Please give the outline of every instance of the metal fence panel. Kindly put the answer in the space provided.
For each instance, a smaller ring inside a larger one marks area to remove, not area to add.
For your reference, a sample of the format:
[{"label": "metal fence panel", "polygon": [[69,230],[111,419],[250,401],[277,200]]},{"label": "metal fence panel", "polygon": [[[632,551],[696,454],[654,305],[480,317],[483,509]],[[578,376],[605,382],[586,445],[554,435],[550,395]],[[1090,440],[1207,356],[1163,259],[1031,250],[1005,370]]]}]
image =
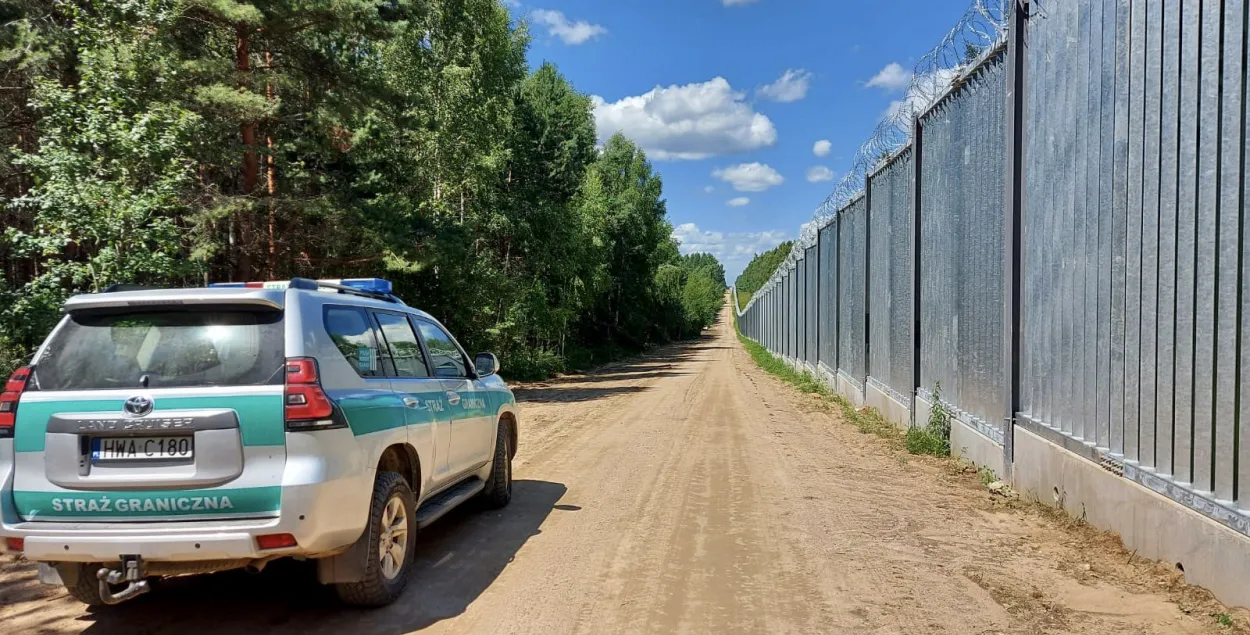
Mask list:
[{"label": "metal fence panel", "polygon": [[867,355],[866,279],[868,219],[866,198],[860,197],[840,212],[838,225],[839,231],[838,312],[839,316],[838,359],[838,369],[858,382],[863,382],[867,375],[866,361]]},{"label": "metal fence panel", "polygon": [[806,359],[806,347],[807,343],[806,334],[807,329],[806,318],[807,313],[806,308],[808,299],[806,295],[807,289],[806,281],[807,273],[807,263],[806,259],[800,259],[796,265],[795,274],[796,297],[798,298],[796,305],[796,340],[797,340],[794,358],[801,361]]},{"label": "metal fence panel", "polygon": [[[1248,384],[1239,371],[1250,350],[1240,326],[1250,298],[1244,287],[1247,243],[1244,239],[1245,146],[1250,134],[1245,114],[1247,18],[1245,3],[1202,3],[1195,0],[1118,0],[1102,3],[1051,3],[1044,20],[1031,20],[1025,112],[1026,140],[1022,331],[1022,412],[1032,418],[1225,506],[1250,509],[1239,483],[1250,482],[1250,461],[1241,460],[1250,438],[1237,427],[1250,416],[1239,392]],[[926,151],[934,135],[925,121]],[[925,175],[933,170],[926,153]]]},{"label": "metal fence panel", "polygon": [[912,368],[912,289],[911,216],[913,181],[913,152],[908,146],[868,180],[870,226],[869,253],[869,337],[868,374],[901,395],[910,395],[913,389]]},{"label": "metal fence panel", "polygon": [[1194,325],[1196,252],[1197,182],[1192,176],[1197,174],[1198,108],[1198,62],[1199,58],[1198,39],[1191,36],[1199,31],[1199,3],[1195,0],[1182,3],[1180,31],[1182,35],[1180,46],[1179,102],[1178,161],[1177,208],[1176,314],[1174,364],[1173,475],[1178,482],[1186,483],[1193,482],[1192,457],[1194,350]]},{"label": "metal fence panel", "polygon": [[806,288],[807,301],[805,305],[806,319],[806,339],[807,343],[805,361],[814,367],[818,361],[818,342],[819,320],[818,314],[819,294],[819,286],[818,282],[820,269],[817,245],[813,245],[806,250],[804,261],[807,265]]},{"label": "metal fence panel", "polygon": [[918,122],[923,127],[921,199],[921,388],[927,392],[940,383],[943,400],[970,419],[978,420],[989,429],[1001,430],[1005,402],[1003,329],[1004,275],[1004,229],[1002,199],[1004,180],[1006,125],[1006,71],[1004,54],[1001,50],[968,77],[963,84]]},{"label": "metal fence panel", "polygon": [[786,274],[786,297],[787,301],[786,306],[785,324],[786,334],[786,348],[785,355],[789,358],[794,358],[796,349],[795,328],[796,302],[795,295],[794,274],[793,269]]},{"label": "metal fence panel", "polygon": [[819,362],[829,369],[837,370],[837,282],[838,278],[837,259],[837,243],[836,220],[818,231],[819,256],[819,325],[818,336]]},{"label": "metal fence panel", "polygon": [[1193,457],[1193,485],[1198,490],[1211,491],[1214,487],[1212,466],[1215,392],[1214,380],[1216,321],[1215,311],[1218,217],[1218,152],[1211,150],[1219,147],[1220,60],[1222,52],[1219,39],[1221,12],[1219,3],[1205,2],[1201,10],[1201,30],[1206,37],[1202,39],[1199,78],[1200,85],[1199,118],[1198,197],[1195,314]]},{"label": "metal fence panel", "polygon": [[791,359],[798,359],[799,353],[799,327],[800,303],[798,280],[798,273],[797,268],[791,270],[788,276],[790,299],[789,313],[787,321],[787,326],[790,333],[790,347],[788,355]]}]

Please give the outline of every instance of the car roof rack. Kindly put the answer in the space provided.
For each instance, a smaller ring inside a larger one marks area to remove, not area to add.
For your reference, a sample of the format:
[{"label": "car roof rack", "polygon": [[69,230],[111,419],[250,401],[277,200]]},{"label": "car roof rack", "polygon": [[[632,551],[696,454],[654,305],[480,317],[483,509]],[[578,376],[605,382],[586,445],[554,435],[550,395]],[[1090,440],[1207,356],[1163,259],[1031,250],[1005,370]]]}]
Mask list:
[{"label": "car roof rack", "polygon": [[407,305],[393,294],[381,293],[368,291],[340,284],[330,282],[298,277],[290,279],[289,288],[317,291],[321,289],[331,289],[339,292],[382,301],[394,303],[403,306]]}]

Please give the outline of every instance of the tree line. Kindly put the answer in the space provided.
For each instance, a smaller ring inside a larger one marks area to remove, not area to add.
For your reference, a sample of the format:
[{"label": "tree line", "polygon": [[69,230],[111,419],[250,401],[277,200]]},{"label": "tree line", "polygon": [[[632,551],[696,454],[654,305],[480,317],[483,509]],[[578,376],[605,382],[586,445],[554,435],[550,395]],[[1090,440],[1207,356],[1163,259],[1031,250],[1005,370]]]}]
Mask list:
[{"label": "tree line", "polygon": [[738,295],[739,306],[744,308],[753,295],[769,281],[772,275],[790,252],[794,241],[787,241],[768,251],[755,255],[735,281],[735,285]]},{"label": "tree line", "polygon": [[671,234],[660,180],[642,150],[621,134],[597,144],[590,100],[548,63],[533,71],[526,64],[527,31],[499,0],[8,0],[0,4],[0,205],[4,228],[0,253],[0,371],[21,363],[58,319],[60,305],[69,294],[102,290],[115,283],[193,286],[218,281],[378,276],[393,280],[398,294],[450,324],[468,348],[496,350],[513,377],[544,375],[697,333],[713,321],[725,291],[724,270],[710,255],[681,256]]}]

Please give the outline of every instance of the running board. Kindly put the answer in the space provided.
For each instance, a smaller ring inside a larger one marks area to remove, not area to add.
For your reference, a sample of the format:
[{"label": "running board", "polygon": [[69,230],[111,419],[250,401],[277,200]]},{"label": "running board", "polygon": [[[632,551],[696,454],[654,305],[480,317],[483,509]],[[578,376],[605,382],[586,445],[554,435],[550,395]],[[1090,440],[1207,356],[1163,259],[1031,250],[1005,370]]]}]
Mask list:
[{"label": "running board", "polygon": [[462,503],[482,491],[485,487],[485,482],[478,478],[472,477],[433,497],[422,505],[416,512],[417,528],[425,528]]}]

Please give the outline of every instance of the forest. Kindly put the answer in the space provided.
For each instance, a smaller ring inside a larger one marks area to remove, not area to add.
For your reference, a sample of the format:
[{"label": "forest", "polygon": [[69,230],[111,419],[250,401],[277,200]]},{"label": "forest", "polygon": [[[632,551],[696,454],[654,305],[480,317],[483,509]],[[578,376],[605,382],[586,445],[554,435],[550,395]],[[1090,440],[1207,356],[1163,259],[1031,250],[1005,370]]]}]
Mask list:
[{"label": "forest", "polygon": [[398,296],[443,320],[470,350],[497,351],[509,378],[540,377],[697,334],[714,320],[725,295],[724,269],[710,254],[681,255],[672,235],[660,178],[641,149],[623,135],[598,140],[590,101],[550,64],[529,68],[527,26],[498,0],[0,0],[0,366],[3,373],[25,361],[59,317],[60,305],[70,294],[101,291],[116,283],[187,287],[222,281],[383,276],[393,282]]},{"label": "forest", "polygon": [[756,254],[737,278],[735,282],[740,307],[745,307],[755,292],[764,286],[770,279],[772,275],[790,252],[794,241],[787,241],[768,251],[761,254]]}]

